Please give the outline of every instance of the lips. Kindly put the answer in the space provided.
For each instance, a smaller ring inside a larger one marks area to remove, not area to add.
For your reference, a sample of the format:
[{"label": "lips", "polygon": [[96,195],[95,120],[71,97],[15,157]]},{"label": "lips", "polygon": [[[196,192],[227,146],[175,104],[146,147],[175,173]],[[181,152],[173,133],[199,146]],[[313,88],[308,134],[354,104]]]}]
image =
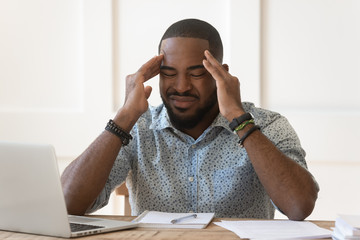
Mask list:
[{"label": "lips", "polygon": [[182,109],[186,109],[191,107],[198,99],[197,97],[193,96],[188,96],[170,95],[169,98],[171,102],[174,106],[174,107]]}]

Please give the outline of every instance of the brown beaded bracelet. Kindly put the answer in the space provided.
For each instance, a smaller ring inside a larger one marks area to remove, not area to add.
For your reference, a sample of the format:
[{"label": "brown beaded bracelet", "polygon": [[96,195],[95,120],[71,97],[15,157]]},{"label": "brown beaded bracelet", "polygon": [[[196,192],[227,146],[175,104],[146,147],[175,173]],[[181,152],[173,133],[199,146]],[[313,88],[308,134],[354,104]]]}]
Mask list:
[{"label": "brown beaded bracelet", "polygon": [[238,142],[238,143],[240,147],[244,147],[243,142],[244,144],[245,139],[252,133],[256,130],[260,129],[260,126],[256,125],[254,126],[243,135]]}]

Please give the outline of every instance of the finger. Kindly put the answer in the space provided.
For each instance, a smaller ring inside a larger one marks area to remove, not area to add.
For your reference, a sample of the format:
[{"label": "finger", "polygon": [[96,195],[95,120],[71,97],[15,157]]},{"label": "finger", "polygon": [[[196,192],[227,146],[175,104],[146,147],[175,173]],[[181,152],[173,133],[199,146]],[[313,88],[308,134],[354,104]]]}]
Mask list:
[{"label": "finger", "polygon": [[163,59],[163,55],[162,54],[158,56],[156,56],[154,57],[144,64],[141,67],[138,71],[137,74],[138,74],[143,77],[142,81],[144,82],[152,78],[158,74],[159,74],[160,70],[160,66]]},{"label": "finger", "polygon": [[152,87],[151,86],[147,86],[144,88],[146,99],[148,99],[149,98],[152,91]]},{"label": "finger", "polygon": [[226,70],[211,54],[207,49],[205,52],[205,57],[207,58],[203,60],[203,64],[206,69],[215,79],[216,80],[221,80],[227,77],[229,74]]},{"label": "finger", "polygon": [[217,60],[210,52],[209,50],[205,50],[204,55],[205,53],[206,60],[208,60],[211,64],[211,65],[219,67],[223,67],[222,66]]},{"label": "finger", "polygon": [[203,64],[205,68],[212,76],[216,81],[220,81],[225,79],[228,75],[228,72],[226,71],[222,68],[217,68],[210,64],[210,62],[206,60],[203,60]]}]

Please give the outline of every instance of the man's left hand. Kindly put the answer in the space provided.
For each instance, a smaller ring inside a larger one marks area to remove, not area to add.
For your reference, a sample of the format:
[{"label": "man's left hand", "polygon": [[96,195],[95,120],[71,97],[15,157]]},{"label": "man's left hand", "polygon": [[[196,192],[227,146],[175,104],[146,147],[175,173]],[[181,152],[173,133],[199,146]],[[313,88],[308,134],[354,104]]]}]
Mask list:
[{"label": "man's left hand", "polygon": [[203,60],[203,64],[206,69],[212,76],[215,79],[217,88],[217,94],[220,112],[226,119],[230,122],[235,118],[245,113],[245,112],[242,106],[240,92],[240,83],[237,77],[231,75],[228,71],[228,65],[221,65],[211,54],[207,49],[205,55],[206,59]]}]

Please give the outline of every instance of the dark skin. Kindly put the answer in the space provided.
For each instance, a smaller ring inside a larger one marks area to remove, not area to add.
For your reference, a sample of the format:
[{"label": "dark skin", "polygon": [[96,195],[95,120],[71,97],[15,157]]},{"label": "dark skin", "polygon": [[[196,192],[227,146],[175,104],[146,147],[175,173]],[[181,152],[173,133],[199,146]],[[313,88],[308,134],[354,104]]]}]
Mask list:
[{"label": "dark skin", "polygon": [[[151,87],[145,87],[144,83],[160,73],[160,92],[163,99],[173,111],[175,116],[187,118],[193,117],[199,109],[206,107],[212,93],[216,92],[217,100],[214,105],[209,106],[204,118],[191,128],[178,129],[197,139],[212,122],[220,112],[228,121],[245,113],[241,103],[240,86],[239,80],[228,72],[228,66],[220,63],[208,51],[209,45],[206,40],[190,38],[170,38],[163,41],[160,49],[161,54],[151,59],[146,63],[134,74],[128,76],[126,80],[126,97],[124,105],[115,116],[114,121],[125,130],[129,132],[139,118],[148,108],[147,100],[151,93]],[[292,220],[302,220],[309,216],[313,209],[317,198],[318,188],[309,172],[280,151],[259,131],[255,131],[245,140],[244,145],[255,171],[268,194],[275,204]],[[80,156],[67,167],[61,178],[68,210],[70,214],[82,215],[92,204],[104,186],[117,155],[122,145],[121,140],[105,130]],[[240,137],[251,128],[251,123],[242,130],[237,133]],[[185,97],[174,93],[189,93]]]},{"label": "dark skin", "polygon": [[[165,56],[161,67],[160,76],[160,93],[165,104],[167,104],[178,118],[192,118],[200,109],[205,107],[213,92],[216,91],[216,84],[210,73],[206,70],[202,62],[204,58],[204,51],[209,48],[207,40],[198,39],[194,42],[192,38],[171,38],[163,41],[161,45],[161,52]],[[196,139],[204,132],[213,121],[220,111],[216,102],[204,115],[202,121],[199,121],[196,126],[190,129],[178,129]],[[170,93],[176,93],[182,94],[186,93],[190,96],[180,96]]]}]

